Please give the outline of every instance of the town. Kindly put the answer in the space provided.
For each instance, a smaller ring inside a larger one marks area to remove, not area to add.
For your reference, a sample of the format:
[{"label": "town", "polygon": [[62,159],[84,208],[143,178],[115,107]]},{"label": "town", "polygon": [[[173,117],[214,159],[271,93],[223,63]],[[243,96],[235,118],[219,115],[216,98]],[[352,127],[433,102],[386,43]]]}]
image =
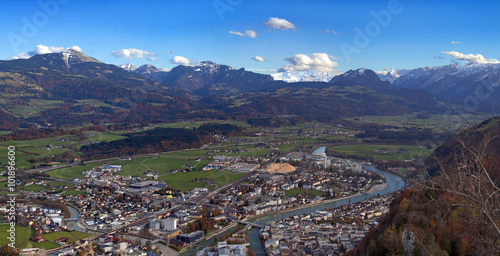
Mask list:
[{"label": "town", "polygon": [[[252,250],[245,232],[252,228],[251,219],[255,217],[321,203],[364,193],[384,185],[384,177],[364,169],[361,163],[347,159],[329,157],[323,152],[306,153],[294,150],[276,161],[261,166],[248,157],[213,155],[202,171],[225,170],[246,174],[243,178],[212,191],[202,188],[196,188],[186,193],[172,188],[158,180],[158,173],[149,170],[144,173],[144,178],[119,175],[123,166],[115,164],[102,164],[82,172],[84,179],[74,178],[60,189],[72,188],[86,193],[64,196],[44,191],[34,192],[23,192],[26,198],[41,200],[57,200],[64,203],[57,206],[69,208],[79,217],[71,216],[69,220],[60,209],[33,204],[28,205],[20,204],[18,210],[24,214],[20,216],[20,221],[35,229],[35,235],[30,239],[37,243],[45,242],[42,235],[63,231],[69,235],[56,240],[58,244],[65,246],[46,255],[70,255],[87,250],[100,251],[107,255],[142,252],[151,254],[161,246],[182,252],[195,247],[197,243],[235,228],[241,229],[225,239],[198,251],[197,255],[244,255]],[[376,223],[373,217],[384,213],[388,198],[372,198],[369,203],[355,204],[312,214],[296,216],[265,227],[260,234],[266,250],[274,254],[310,249],[337,252],[351,248],[359,240],[352,237],[360,237]],[[321,237],[327,237],[340,230],[349,230],[349,240],[342,240],[346,235],[335,237],[328,243],[314,244],[280,244],[279,240],[294,228],[307,222],[323,220],[322,226],[312,227],[307,232],[314,232]],[[20,255],[38,255],[39,251],[35,249],[22,249]],[[326,227],[323,222],[340,217],[343,221]],[[275,225],[288,226],[282,233],[278,232]],[[149,243],[136,243],[137,239],[146,239]],[[39,185],[50,181],[38,181]],[[94,234],[86,237],[81,234]],[[212,182],[207,179],[202,182]]]}]

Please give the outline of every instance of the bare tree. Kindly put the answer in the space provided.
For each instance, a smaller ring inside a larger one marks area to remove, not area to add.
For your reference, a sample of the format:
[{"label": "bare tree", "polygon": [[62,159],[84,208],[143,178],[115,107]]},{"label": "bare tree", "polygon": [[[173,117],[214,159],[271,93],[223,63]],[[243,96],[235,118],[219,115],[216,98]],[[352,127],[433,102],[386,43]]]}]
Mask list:
[{"label": "bare tree", "polygon": [[[434,200],[440,200],[451,208],[461,207],[463,209],[468,209],[469,218],[462,219],[468,223],[471,228],[467,230],[462,234],[454,234],[456,237],[466,235],[474,241],[475,251],[478,255],[500,255],[500,199],[499,178],[492,175],[498,171],[499,166],[495,166],[491,161],[491,156],[497,157],[500,152],[491,152],[499,142],[499,136],[495,135],[491,132],[486,132],[481,136],[472,138],[476,140],[471,144],[471,138],[460,136],[453,142],[455,153],[446,163],[443,159],[434,158],[439,167],[439,176],[430,179],[425,188],[444,192],[446,198],[431,198]],[[474,144],[478,146],[470,145]]]}]

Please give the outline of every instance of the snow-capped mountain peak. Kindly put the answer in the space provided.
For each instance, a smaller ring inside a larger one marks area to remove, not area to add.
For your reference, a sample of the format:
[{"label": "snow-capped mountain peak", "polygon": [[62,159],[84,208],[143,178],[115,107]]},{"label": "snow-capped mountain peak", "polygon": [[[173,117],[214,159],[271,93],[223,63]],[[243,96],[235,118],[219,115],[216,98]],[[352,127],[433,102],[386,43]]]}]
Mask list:
[{"label": "snow-capped mountain peak", "polygon": [[397,70],[393,69],[389,69],[391,70],[379,71],[376,72],[379,78],[383,81],[387,81],[391,83],[395,80],[401,76],[406,74],[412,70],[406,69],[401,69]]},{"label": "snow-capped mountain peak", "polygon": [[272,74],[271,75],[275,81],[280,80],[284,81],[288,83],[303,82],[327,82],[331,80],[335,75],[331,73],[318,73],[317,71],[313,70],[310,70],[306,71],[289,71]]},{"label": "snow-capped mountain peak", "polygon": [[63,60],[66,65],[67,68],[70,68],[72,65],[81,63],[86,62],[96,62],[101,63],[101,62],[91,57],[86,55],[81,52],[72,49],[68,49],[60,53]]},{"label": "snow-capped mountain peak", "polygon": [[227,65],[221,65],[211,61],[203,61],[198,64],[192,65],[191,66],[195,72],[214,73],[216,73],[223,70],[237,70]]},{"label": "snow-capped mountain peak", "polygon": [[343,77],[352,77],[365,76],[368,74],[366,73],[367,69],[365,68],[361,68],[354,70],[350,70],[338,76]]},{"label": "snow-capped mountain peak", "polygon": [[145,64],[139,67],[132,71],[135,73],[142,74],[150,74],[155,73],[161,70],[152,65],[148,64]]},{"label": "snow-capped mountain peak", "polygon": [[126,70],[127,71],[131,72],[137,69],[138,67],[135,65],[130,63],[126,63],[119,66],[119,67]]}]

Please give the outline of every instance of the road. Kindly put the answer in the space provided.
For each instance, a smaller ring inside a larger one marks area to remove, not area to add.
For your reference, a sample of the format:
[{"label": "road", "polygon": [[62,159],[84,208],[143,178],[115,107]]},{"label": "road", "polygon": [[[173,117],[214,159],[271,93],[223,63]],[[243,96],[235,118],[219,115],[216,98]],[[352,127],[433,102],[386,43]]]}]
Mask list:
[{"label": "road", "polygon": [[[226,189],[239,184],[245,180],[253,174],[249,173],[243,177],[225,185],[210,191],[201,194],[195,197],[189,201],[168,209],[163,209],[159,211],[155,212],[148,213],[145,217],[135,220],[124,226],[119,227],[109,231],[106,233],[114,233],[133,226],[142,225],[148,223],[151,219],[155,218],[159,215],[168,212],[172,212],[180,210],[186,207],[191,205],[200,203],[201,201],[206,200],[212,196]],[[47,250],[39,253],[39,255],[47,255],[72,246],[72,243],[55,249]],[[90,241],[98,238],[100,235],[94,235],[83,240]]]}]

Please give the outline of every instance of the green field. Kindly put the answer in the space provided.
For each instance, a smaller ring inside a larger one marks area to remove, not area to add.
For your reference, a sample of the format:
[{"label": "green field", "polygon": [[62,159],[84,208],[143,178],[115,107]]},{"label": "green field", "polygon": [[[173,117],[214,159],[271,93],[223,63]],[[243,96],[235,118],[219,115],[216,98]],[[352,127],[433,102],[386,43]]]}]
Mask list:
[{"label": "green field", "polygon": [[207,151],[203,150],[192,151],[176,152],[160,154],[157,158],[153,158],[148,156],[140,157],[135,157],[130,160],[125,161],[117,160],[109,163],[112,164],[122,165],[122,170],[118,174],[123,176],[132,175],[144,177],[144,171],[151,170],[157,172],[161,175],[168,174],[171,169],[179,169],[186,165],[196,166],[200,171],[203,166],[194,160],[200,156],[204,156]]},{"label": "green field", "polygon": [[[208,123],[223,123],[226,121],[216,120],[209,120],[205,121],[201,121],[185,122],[170,123],[162,124],[158,127],[171,128],[186,128],[184,127],[191,128],[197,128],[203,124]],[[231,124],[241,127],[250,127],[248,123],[246,122],[234,122]]]},{"label": "green field", "polygon": [[[144,172],[148,170],[156,171],[161,175],[168,174],[170,169],[177,169],[181,168],[185,165],[188,164],[193,166],[199,163],[193,160],[200,156],[203,156],[206,151],[201,151],[192,151],[168,153],[162,154],[157,158],[152,158],[148,156],[140,157],[135,157],[130,160],[120,160],[96,162],[87,164],[84,166],[77,166],[49,171],[48,174],[52,177],[67,180],[74,178],[85,178],[81,173],[85,170],[89,170],[102,164],[114,164],[122,166],[122,170],[116,174],[123,176],[128,176],[128,175],[145,177]],[[200,162],[200,166],[196,166],[199,170],[202,167]]]},{"label": "green field", "polygon": [[457,115],[430,115],[430,118],[426,119],[421,119],[417,118],[417,114],[407,114],[409,115],[393,116],[368,116],[352,118],[344,118],[347,120],[359,123],[373,123],[383,125],[391,125],[403,127],[429,128],[435,130],[455,130],[460,131],[467,128],[473,124],[477,124],[489,117],[486,115],[471,114]]},{"label": "green field", "polygon": [[25,186],[23,190],[26,191],[34,192],[47,191],[52,190],[48,188],[48,187],[40,185],[31,185],[29,186]]},{"label": "green field", "polygon": [[278,145],[275,147],[279,149],[281,154],[285,154],[290,152],[300,144],[296,143],[292,143],[288,144],[284,144]]},{"label": "green field", "polygon": [[92,234],[89,234],[77,231],[71,231],[70,233],[72,236],[78,240],[86,238],[92,236]]},{"label": "green field", "polygon": [[[182,173],[173,173],[165,175],[161,177],[171,188],[184,191],[189,191],[195,188],[206,188],[210,189],[213,188],[206,183],[200,181],[201,178],[206,178],[217,184],[219,186],[226,184],[245,176],[245,173],[236,173],[225,171],[212,170],[210,171],[198,171]],[[197,181],[194,180],[197,179]]]},{"label": "green field", "polygon": [[65,237],[69,238],[72,241],[69,243],[72,243],[84,238],[91,236],[93,235],[89,234],[88,234],[76,231],[69,232],[65,231],[58,231],[60,232],[56,232],[45,234],[44,233],[43,238],[47,241],[56,242],[56,240],[60,238]]},{"label": "green field", "polygon": [[[32,165],[31,163],[27,162],[27,159],[32,158],[37,158],[61,154],[69,150],[66,148],[53,148],[49,150],[45,149],[47,145],[68,145],[72,143],[71,140],[76,140],[76,136],[65,135],[52,138],[38,139],[33,140],[17,141],[12,141],[2,142],[0,145],[0,162],[7,162],[7,148],[14,145],[16,154],[16,167],[21,168],[27,169],[31,169]],[[40,163],[34,163],[37,164],[42,164]],[[66,141],[61,141],[64,139]]]},{"label": "green field", "polygon": [[86,133],[88,137],[85,141],[93,142],[98,141],[105,141],[107,142],[121,139],[128,138],[125,136],[119,135],[106,132],[88,131],[90,132],[86,132]]},{"label": "green field", "polygon": [[[22,248],[30,248],[28,244],[33,243],[35,243],[29,240],[35,233],[34,234],[34,229],[30,227],[23,227],[16,225],[15,228],[16,229],[15,234],[16,232],[15,238],[16,236],[15,246],[19,246]],[[10,243],[10,241],[7,237],[9,236],[7,231],[10,227],[10,225],[8,224],[3,224],[1,225],[0,226],[0,245],[2,246],[6,244]]]},{"label": "green field", "polygon": [[48,250],[57,248],[62,246],[54,242],[48,241],[46,241],[38,243],[31,241],[27,244],[27,247],[25,248],[35,248],[46,249]]},{"label": "green field", "polygon": [[[247,157],[251,157],[256,158],[265,156],[265,155],[271,151],[271,149],[267,148],[257,148],[252,144],[250,145],[240,146],[228,147],[221,149],[223,151],[219,152],[214,151],[214,155],[236,156]],[[233,150],[235,149],[246,149],[249,151],[238,153],[232,153],[224,152],[224,150]]]},{"label": "green field", "polygon": [[307,195],[319,196],[317,195],[321,196],[325,194],[325,192],[321,191],[314,190],[296,189],[290,189],[292,190],[284,191],[284,192],[286,196],[290,196],[294,197],[300,194],[302,195],[309,194]]},{"label": "green field", "polygon": [[[88,138],[81,141],[77,141],[77,135],[64,135],[51,138],[36,139],[32,140],[10,141],[0,143],[0,162],[7,162],[8,147],[13,145],[16,149],[16,167],[23,169],[31,169],[33,165],[26,161],[31,158],[38,158],[55,155],[59,155],[68,151],[68,148],[54,147],[47,151],[47,145],[57,145],[66,146],[70,145],[77,149],[81,148],[81,143],[85,142],[104,141],[111,141],[126,138],[125,136],[109,133],[91,131],[87,132]],[[41,161],[34,164],[36,165],[43,164]]]},{"label": "green field", "polygon": [[[194,159],[208,155],[204,154],[209,150],[192,150],[186,151],[160,154],[157,158],[147,156],[141,157],[135,157],[130,160],[122,160],[106,161],[87,164],[86,166],[77,166],[49,171],[48,174],[52,177],[67,180],[74,178],[84,178],[82,172],[102,164],[111,164],[122,165],[122,170],[116,175],[127,176],[129,175],[145,177],[144,172],[150,170],[158,172],[161,178],[170,186],[175,189],[187,191],[197,187],[214,188],[205,183],[198,180],[204,178],[210,179],[219,186],[228,183],[245,175],[241,173],[223,172],[219,172],[216,170],[202,172],[201,169],[212,160],[206,159],[199,162]],[[221,155],[259,156],[266,155],[269,149],[264,149],[256,148],[250,144],[249,151],[238,154],[220,152]],[[194,167],[192,172],[185,172],[171,173],[170,169],[184,169],[187,164]],[[63,195],[84,194],[80,191],[69,191]]]},{"label": "green field", "polygon": [[[376,159],[400,161],[416,159],[421,157],[426,158],[431,152],[432,154],[433,149],[426,149],[425,147],[415,146],[386,145],[344,145],[338,146],[331,147],[328,149],[349,155],[360,155],[371,156]],[[407,151],[403,154],[396,152],[381,153],[376,151],[377,149],[381,149],[396,150],[401,148]]]},{"label": "green field", "polygon": [[[49,138],[29,140],[0,142],[0,162],[7,162],[7,147],[12,146],[16,147],[16,167],[23,169],[32,169],[33,165],[37,166],[45,163],[42,162],[30,163],[26,160],[33,158],[50,157],[54,155],[59,155],[69,150],[68,148],[54,147],[47,151],[47,145],[57,146],[55,145],[67,146],[71,146],[78,151],[75,152],[78,156],[78,152],[83,143],[87,142],[106,141],[106,142],[128,138],[122,135],[124,131],[103,132],[93,131],[85,131],[87,137],[79,142],[76,135],[65,135]],[[220,123],[224,121],[216,120],[209,120],[206,121],[170,123],[159,125],[159,127],[184,128],[184,127],[195,128],[205,123]],[[30,102],[33,108],[21,109],[15,110],[20,114],[34,109],[39,110],[50,108],[62,102],[56,101],[44,101],[42,102]],[[171,159],[167,166],[156,167],[156,170],[166,168],[173,169],[183,167],[175,159]],[[105,104],[99,101],[87,100],[80,100],[79,104],[90,104],[98,106]],[[61,172],[55,172],[54,177],[60,177],[73,178],[74,173],[70,171],[70,174],[64,174]],[[137,174],[139,170],[144,169],[135,167],[126,168],[124,173]],[[262,155],[258,150],[253,150],[245,154],[241,156],[247,156]],[[247,122],[233,122],[233,124],[244,127],[248,127]],[[149,164],[156,166],[154,161]],[[3,135],[11,132],[2,132]],[[153,128],[157,126],[149,126],[149,128]]]},{"label": "green field", "polygon": [[[33,185],[24,186],[23,191],[29,191],[34,192],[55,190],[56,192],[60,192],[66,189],[60,186],[68,186],[68,188],[72,187],[74,185],[69,183],[57,181],[52,181],[48,183],[41,185],[31,184]],[[0,189],[2,184],[0,182]]]},{"label": "green field", "polygon": [[58,169],[47,172],[51,177],[57,178],[65,180],[69,180],[73,178],[77,178],[81,179],[85,178],[82,173],[85,170],[89,170],[96,166],[97,166],[103,163],[91,163],[83,166],[76,166],[65,168]]}]

